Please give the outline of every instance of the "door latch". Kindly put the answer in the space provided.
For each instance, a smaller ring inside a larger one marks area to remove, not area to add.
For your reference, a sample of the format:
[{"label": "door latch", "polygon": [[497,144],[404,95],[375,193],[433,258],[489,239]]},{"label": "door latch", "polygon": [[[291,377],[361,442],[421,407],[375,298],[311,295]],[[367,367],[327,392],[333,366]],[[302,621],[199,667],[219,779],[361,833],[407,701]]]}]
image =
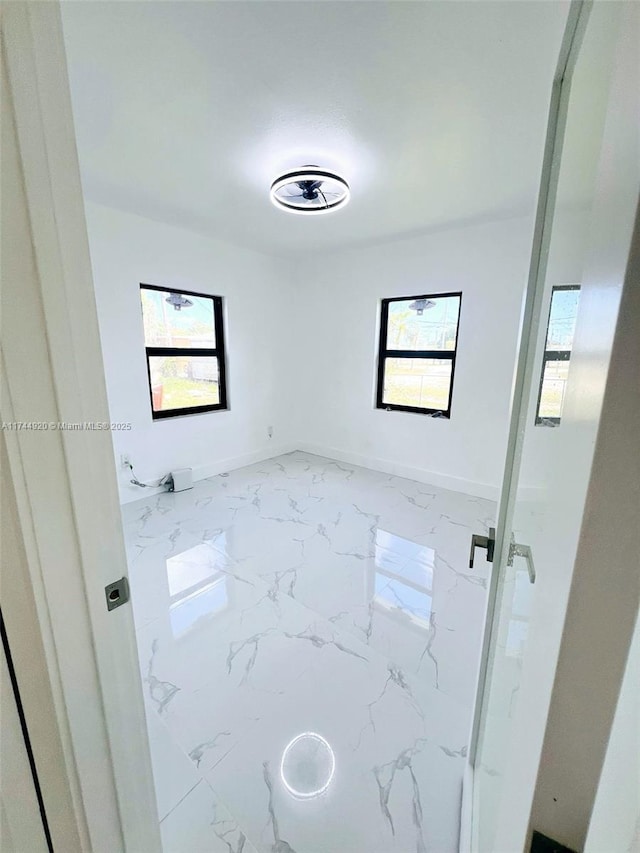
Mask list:
[{"label": "door latch", "polygon": [[129,601],[130,595],[128,581],[126,577],[122,578],[105,586],[105,594],[107,607],[108,611],[113,610],[125,603]]},{"label": "door latch", "polygon": [[495,528],[490,527],[488,536],[484,536],[476,534],[472,534],[469,564],[470,569],[474,567],[475,548],[483,548],[487,550],[486,559],[489,562],[493,562],[495,545]]},{"label": "door latch", "polygon": [[536,573],[531,548],[530,546],[516,543],[512,533],[507,562],[509,566],[513,566],[514,557],[522,557],[526,560],[530,583],[535,583],[536,577]]}]

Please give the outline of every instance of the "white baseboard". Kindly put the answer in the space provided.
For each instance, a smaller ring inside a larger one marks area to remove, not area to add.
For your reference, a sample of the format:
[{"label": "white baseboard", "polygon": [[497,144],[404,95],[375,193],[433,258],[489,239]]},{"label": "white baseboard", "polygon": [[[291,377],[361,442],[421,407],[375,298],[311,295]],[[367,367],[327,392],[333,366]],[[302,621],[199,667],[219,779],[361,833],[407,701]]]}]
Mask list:
[{"label": "white baseboard", "polygon": [[[499,487],[424,469],[314,443],[302,442],[294,442],[289,444],[269,445],[256,451],[225,459],[215,461],[193,469],[193,482],[297,450],[393,475],[410,479],[469,495],[496,501],[499,496]],[[162,487],[141,489],[121,480],[120,487],[120,501],[124,504],[165,491]]]},{"label": "white baseboard", "polygon": [[[217,460],[206,465],[198,466],[193,468],[193,482],[197,481],[259,462],[291,452],[299,448],[296,444],[268,445],[256,451],[225,459]],[[119,482],[121,504],[132,502],[141,498],[165,492],[164,487],[149,487],[145,488],[137,487],[128,482],[129,476],[126,482]],[[168,471],[164,470],[161,474],[152,479],[158,479]]]},{"label": "white baseboard", "polygon": [[499,487],[473,481],[390,461],[312,443],[298,442],[297,448],[306,452],[394,475],[470,495],[496,501],[499,496]]}]

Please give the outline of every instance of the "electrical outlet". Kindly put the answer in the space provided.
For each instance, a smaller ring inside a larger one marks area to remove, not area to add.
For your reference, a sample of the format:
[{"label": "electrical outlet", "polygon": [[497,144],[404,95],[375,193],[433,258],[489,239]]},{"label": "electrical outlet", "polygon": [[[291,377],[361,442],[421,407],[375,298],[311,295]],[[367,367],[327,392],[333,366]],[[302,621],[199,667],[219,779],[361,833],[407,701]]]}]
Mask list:
[{"label": "electrical outlet", "polygon": [[267,434],[269,439],[271,439],[273,436],[273,426],[268,426],[267,429]]},{"label": "electrical outlet", "polygon": [[122,469],[128,469],[131,465],[131,456],[127,453],[122,453],[120,456],[120,461]]}]

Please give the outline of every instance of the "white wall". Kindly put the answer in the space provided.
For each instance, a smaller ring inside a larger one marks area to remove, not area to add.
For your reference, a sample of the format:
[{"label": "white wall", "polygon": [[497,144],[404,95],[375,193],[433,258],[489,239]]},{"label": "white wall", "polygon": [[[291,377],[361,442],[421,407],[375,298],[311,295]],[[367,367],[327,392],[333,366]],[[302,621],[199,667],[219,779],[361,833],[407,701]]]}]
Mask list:
[{"label": "white wall", "polygon": [[[276,260],[177,228],[89,203],[87,207],[87,222],[110,409],[111,422],[131,422],[132,430],[112,433],[117,465],[123,452],[131,456],[138,479],[152,481],[176,467],[193,467],[195,478],[204,477],[291,449],[292,432],[288,408],[289,385],[283,374],[287,357],[285,351],[287,324],[282,322],[284,311],[290,310],[291,296],[289,279]],[[140,282],[220,295],[224,298],[229,411],[209,413],[152,421],[149,397],[139,293]],[[149,492],[129,484],[130,475],[119,469],[121,501],[134,500]],[[274,426],[273,439],[267,437],[267,426]]]},{"label": "white wall", "polygon": [[[131,422],[132,430],[112,433],[117,465],[123,452],[131,456],[137,477],[150,482],[175,467],[192,467],[196,479],[298,447],[475,494],[495,498],[502,470],[516,339],[531,238],[529,218],[471,226],[380,246],[313,258],[304,268],[300,261],[285,262],[147,219],[88,202],[87,221],[112,422]],[[230,411],[151,421],[139,294],[140,281],[224,296]],[[459,341],[451,419],[433,419],[415,414],[375,410],[374,403],[380,298],[449,290],[463,290]],[[128,472],[120,470],[121,501],[134,500],[147,493],[130,484]],[[267,426],[274,426],[273,440],[267,437]]]},{"label": "white wall", "polygon": [[[298,411],[297,431],[307,449],[470,493],[495,498],[503,470],[515,349],[532,240],[532,219],[526,218],[465,227],[378,246],[322,256],[306,267],[300,281],[299,303],[300,331],[297,388],[311,387],[314,391]],[[451,419],[433,419],[419,414],[379,410],[374,405],[380,299],[387,297],[457,291],[463,291]]]}]

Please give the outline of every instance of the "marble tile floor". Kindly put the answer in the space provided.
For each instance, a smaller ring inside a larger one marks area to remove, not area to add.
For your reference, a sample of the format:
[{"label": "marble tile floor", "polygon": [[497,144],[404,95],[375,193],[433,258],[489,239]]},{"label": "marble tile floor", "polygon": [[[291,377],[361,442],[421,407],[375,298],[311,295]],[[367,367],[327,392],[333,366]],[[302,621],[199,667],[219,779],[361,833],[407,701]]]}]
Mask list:
[{"label": "marble tile floor", "polygon": [[487,531],[496,510],[493,502],[297,451],[197,483],[191,492],[145,497],[122,508],[133,604],[164,853],[452,853],[458,849],[461,784],[470,727],[487,585],[487,564],[479,556],[474,570],[468,569],[470,535]]}]

